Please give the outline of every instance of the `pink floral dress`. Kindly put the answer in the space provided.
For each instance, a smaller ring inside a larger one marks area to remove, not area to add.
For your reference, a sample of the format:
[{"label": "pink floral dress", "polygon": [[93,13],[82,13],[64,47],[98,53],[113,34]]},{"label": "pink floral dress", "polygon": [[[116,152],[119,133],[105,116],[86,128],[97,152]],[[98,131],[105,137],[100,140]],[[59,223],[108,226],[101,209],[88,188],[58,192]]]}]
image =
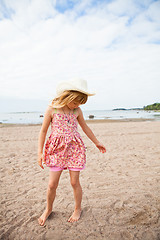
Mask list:
[{"label": "pink floral dress", "polygon": [[54,112],[51,124],[51,133],[45,144],[44,157],[44,163],[49,167],[58,167],[66,169],[69,168],[84,168],[86,161],[85,146],[79,133],[77,130],[77,117],[75,113],[63,114]]}]

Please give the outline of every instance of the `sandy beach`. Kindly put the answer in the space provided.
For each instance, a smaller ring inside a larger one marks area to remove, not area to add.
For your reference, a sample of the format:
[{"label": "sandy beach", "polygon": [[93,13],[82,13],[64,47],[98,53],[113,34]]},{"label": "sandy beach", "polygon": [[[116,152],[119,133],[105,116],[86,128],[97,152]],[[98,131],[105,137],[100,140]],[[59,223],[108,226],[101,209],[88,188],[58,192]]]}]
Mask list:
[{"label": "sandy beach", "polygon": [[87,148],[87,164],[85,169],[81,173],[81,183],[83,190],[83,200],[82,204],[83,210],[81,218],[77,223],[71,223],[67,222],[74,208],[74,204],[72,188],[69,181],[69,172],[65,170],[62,174],[55,201],[53,211],[43,227],[39,225],[37,220],[44,210],[46,205],[46,191],[48,183],[49,170],[46,166],[43,171],[37,164],[37,142],[41,125],[0,125],[0,179],[1,183],[0,194],[0,210],[1,214],[0,225],[0,239],[5,240],[54,240],[99,240],[103,239],[110,240],[156,240],[160,239],[160,121],[144,121],[89,121],[88,124],[91,128],[99,140],[103,142],[107,149],[105,154],[100,153],[94,145],[85,135],[80,128],[79,130]]}]

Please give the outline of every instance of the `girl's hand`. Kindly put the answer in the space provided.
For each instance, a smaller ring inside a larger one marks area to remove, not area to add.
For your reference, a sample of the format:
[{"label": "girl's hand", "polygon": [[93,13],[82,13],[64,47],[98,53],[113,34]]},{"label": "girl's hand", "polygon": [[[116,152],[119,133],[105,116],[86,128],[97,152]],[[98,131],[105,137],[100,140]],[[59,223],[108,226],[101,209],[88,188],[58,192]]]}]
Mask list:
[{"label": "girl's hand", "polygon": [[106,149],[104,145],[100,143],[96,144],[96,146],[99,150],[100,152],[105,153],[106,151]]},{"label": "girl's hand", "polygon": [[40,153],[39,155],[38,153],[38,163],[41,168],[44,169],[43,165],[42,164],[43,159],[44,161],[43,154],[44,153]]}]

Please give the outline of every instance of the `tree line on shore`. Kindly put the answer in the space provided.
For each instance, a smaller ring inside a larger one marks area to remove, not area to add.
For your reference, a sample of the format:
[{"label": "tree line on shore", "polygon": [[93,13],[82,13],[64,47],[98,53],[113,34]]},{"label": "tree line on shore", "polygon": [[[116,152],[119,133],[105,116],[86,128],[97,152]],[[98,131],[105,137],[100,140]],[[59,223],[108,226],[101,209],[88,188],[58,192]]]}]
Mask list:
[{"label": "tree line on shore", "polygon": [[131,109],[119,108],[113,109],[113,111],[122,110],[138,110],[136,111],[143,110],[148,110],[146,111],[151,110],[156,110],[154,111],[158,110],[159,112],[160,108],[160,103],[156,103],[149,105],[145,106],[142,108],[129,108]]},{"label": "tree line on shore", "polygon": [[155,103],[150,105],[144,106],[144,108],[142,109],[147,110],[160,110],[160,103]]}]

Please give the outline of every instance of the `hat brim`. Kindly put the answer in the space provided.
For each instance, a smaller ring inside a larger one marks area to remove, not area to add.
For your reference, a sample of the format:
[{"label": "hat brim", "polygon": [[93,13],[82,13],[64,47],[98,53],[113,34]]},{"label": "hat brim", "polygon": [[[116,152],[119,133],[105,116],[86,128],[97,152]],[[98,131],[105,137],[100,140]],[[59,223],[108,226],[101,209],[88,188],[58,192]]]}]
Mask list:
[{"label": "hat brim", "polygon": [[63,83],[59,83],[56,90],[57,94],[58,95],[62,94],[64,91],[71,90],[80,92],[85,94],[89,96],[92,96],[96,94],[95,92],[89,92],[82,89],[76,87],[72,84],[69,82],[61,82]]}]

